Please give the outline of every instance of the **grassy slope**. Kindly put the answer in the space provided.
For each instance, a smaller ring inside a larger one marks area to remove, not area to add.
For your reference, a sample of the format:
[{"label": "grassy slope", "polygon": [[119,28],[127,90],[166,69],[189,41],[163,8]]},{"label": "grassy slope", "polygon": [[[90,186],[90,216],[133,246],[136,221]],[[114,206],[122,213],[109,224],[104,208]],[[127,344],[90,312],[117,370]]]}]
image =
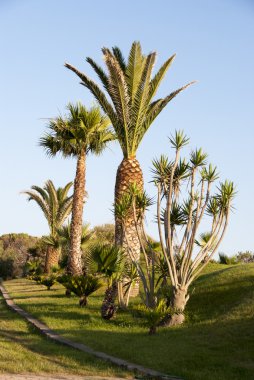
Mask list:
[{"label": "grassy slope", "polygon": [[54,329],[65,336],[74,340],[86,343],[92,347],[170,374],[182,376],[187,380],[212,380],[216,379],[225,380],[252,380],[254,371],[254,264],[231,266],[211,264],[193,286],[192,293],[187,309],[187,322],[182,326],[169,329],[161,329],[157,335],[152,337],[147,335],[147,329],[141,319],[134,318],[128,313],[119,313],[115,320],[107,322],[101,320],[99,310],[102,298],[100,294],[90,297],[89,306],[85,309],[79,309],[76,298],[67,299],[61,286],[55,286],[52,291],[47,291],[42,287],[26,280],[16,280],[4,283],[13,296],[17,303],[35,315]]},{"label": "grassy slope", "polygon": [[112,376],[129,376],[126,372],[116,367],[85,354],[54,343],[48,340],[39,334],[35,328],[28,324],[20,317],[15,313],[9,310],[6,306],[4,301],[0,296],[0,374],[5,373],[9,373],[26,374],[30,373],[43,374],[53,374],[91,375]]}]

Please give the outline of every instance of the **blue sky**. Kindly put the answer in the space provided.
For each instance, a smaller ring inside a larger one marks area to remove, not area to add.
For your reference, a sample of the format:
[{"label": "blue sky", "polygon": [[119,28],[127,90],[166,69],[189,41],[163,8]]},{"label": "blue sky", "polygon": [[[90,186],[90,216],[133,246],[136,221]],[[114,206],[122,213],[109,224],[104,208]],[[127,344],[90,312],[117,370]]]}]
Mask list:
[{"label": "blue sky", "polygon": [[[37,205],[26,201],[26,197],[19,193],[34,184],[41,186],[48,179],[52,179],[57,186],[62,186],[74,178],[75,161],[58,158],[48,159],[38,144],[38,139],[45,130],[45,118],[57,116],[59,112],[63,112],[67,103],[79,100],[89,106],[94,101],[88,90],[79,85],[78,79],[62,65],[68,61],[95,79],[93,72],[85,61],[87,55],[102,63],[101,48],[118,45],[127,56],[131,43],[139,39],[145,53],[155,50],[159,53],[155,70],[173,53],[178,54],[166,77],[158,95],[164,95],[192,80],[198,80],[196,84],[175,98],[155,121],[141,145],[137,156],[143,168],[147,191],[154,196],[154,190],[149,183],[151,160],[162,153],[171,154],[167,137],[176,129],[183,129],[191,139],[191,147],[202,146],[209,155],[210,161],[218,166],[222,179],[229,178],[236,183],[238,192],[228,231],[220,250],[232,254],[240,250],[254,249],[253,217],[254,213],[253,191],[254,187],[253,164],[253,151],[254,135],[253,128],[254,110],[253,99],[254,77],[254,3],[250,0],[177,1],[163,0],[152,1],[144,0],[123,2],[119,0],[98,1],[62,0],[0,0],[0,32],[1,68],[0,72],[1,86],[0,96],[1,128],[1,205],[0,234],[12,232],[24,232],[38,236],[47,233],[47,225]],[[89,157],[87,179],[88,201],[85,206],[84,219],[94,225],[113,221],[112,208],[115,174],[122,157],[119,147],[115,144],[100,157]],[[156,226],[152,223],[153,217],[152,213],[147,217],[148,231],[156,237]]]}]

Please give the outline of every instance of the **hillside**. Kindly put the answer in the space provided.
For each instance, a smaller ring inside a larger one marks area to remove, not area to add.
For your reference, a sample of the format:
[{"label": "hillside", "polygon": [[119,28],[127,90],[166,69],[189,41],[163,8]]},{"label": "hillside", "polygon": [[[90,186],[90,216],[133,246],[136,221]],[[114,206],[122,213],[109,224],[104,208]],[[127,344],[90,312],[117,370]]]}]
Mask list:
[{"label": "hillside", "polygon": [[151,337],[147,335],[147,328],[142,319],[133,317],[129,312],[119,312],[115,320],[107,322],[101,320],[99,307],[102,299],[102,294],[96,294],[90,298],[88,307],[83,309],[78,307],[77,297],[65,298],[63,287],[56,285],[50,292],[28,280],[14,280],[5,282],[6,289],[11,292],[16,302],[61,334],[76,341],[83,342],[94,348],[137,363],[171,374],[181,376],[187,380],[241,380],[252,380],[254,371],[254,264],[228,266],[219,264],[210,264],[191,289],[191,297],[186,311],[187,317],[186,323],[179,327],[168,329],[160,329],[157,335]]}]

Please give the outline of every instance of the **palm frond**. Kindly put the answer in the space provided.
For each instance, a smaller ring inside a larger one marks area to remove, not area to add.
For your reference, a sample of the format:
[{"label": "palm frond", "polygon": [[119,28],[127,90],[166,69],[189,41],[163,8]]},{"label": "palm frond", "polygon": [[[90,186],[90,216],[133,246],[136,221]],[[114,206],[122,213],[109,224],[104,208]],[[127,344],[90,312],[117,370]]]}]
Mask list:
[{"label": "palm frond", "polygon": [[129,142],[128,135],[128,129],[130,121],[129,116],[130,116],[129,107],[129,98],[127,86],[124,75],[118,62],[116,58],[112,54],[109,49],[102,49],[104,56],[105,62],[107,66],[109,73],[109,93],[114,104],[117,115],[120,122],[124,130],[125,140],[125,144],[128,152],[128,146]]},{"label": "palm frond", "polygon": [[173,62],[175,58],[176,54],[174,54],[163,64],[154,77],[151,81],[150,83],[149,96],[149,103],[156,94],[160,84],[166,73],[169,68]]},{"label": "palm frond", "polygon": [[170,101],[175,98],[178,94],[187,88],[195,82],[190,82],[190,83],[184,86],[173,92],[164,98],[163,99],[159,99],[151,104],[150,104],[144,123],[143,123],[139,133],[139,141],[140,143],[144,135],[152,123]]},{"label": "palm frond", "polygon": [[107,114],[111,121],[114,126],[118,124],[118,120],[115,112],[112,106],[108,101],[105,95],[98,86],[98,85],[89,78],[84,74],[71,65],[67,63],[65,63],[65,67],[69,69],[79,76],[82,81],[81,85],[82,84],[90,90],[97,100],[105,113]]},{"label": "palm frond", "polygon": [[70,214],[72,207],[72,196],[68,197],[68,191],[73,183],[69,182],[64,188],[60,188],[56,189],[52,181],[48,180],[45,184],[43,188],[41,188],[38,186],[32,186],[32,190],[24,191],[24,194],[28,195],[28,200],[34,200],[42,210],[45,217],[48,223],[50,229],[50,233],[53,238],[56,238],[57,230],[63,224],[66,219]]},{"label": "palm frond", "polygon": [[128,91],[130,99],[131,105],[132,105],[135,98],[136,94],[141,78],[145,61],[145,58],[142,53],[141,46],[139,42],[134,42],[131,47],[128,59],[128,62],[125,73],[126,81],[128,87]]},{"label": "palm frond", "polygon": [[108,90],[108,77],[106,73],[104,71],[92,58],[88,57],[87,56],[86,60],[92,67],[100,79],[105,89]]},{"label": "palm frond", "polygon": [[125,59],[119,47],[116,46],[112,48],[112,53],[113,51],[114,56],[117,60],[118,63],[121,68],[121,69],[123,72],[123,74],[126,70],[126,64]]},{"label": "palm frond", "polygon": [[132,154],[136,151],[140,142],[140,131],[143,131],[139,126],[143,124],[150,102],[148,96],[149,92],[149,88],[152,70],[153,69],[156,57],[156,53],[150,53],[146,58],[141,78],[135,97],[133,104],[132,111],[131,127],[132,127],[131,133],[132,149],[131,148]]}]

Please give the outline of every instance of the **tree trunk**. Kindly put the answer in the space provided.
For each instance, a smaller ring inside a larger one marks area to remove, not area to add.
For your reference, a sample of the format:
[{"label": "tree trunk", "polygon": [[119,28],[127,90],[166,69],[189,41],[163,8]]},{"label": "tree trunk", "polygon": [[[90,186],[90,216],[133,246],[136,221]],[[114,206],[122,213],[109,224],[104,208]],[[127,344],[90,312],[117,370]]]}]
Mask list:
[{"label": "tree trunk", "polygon": [[174,289],[173,297],[171,301],[171,306],[176,312],[172,314],[167,323],[165,324],[168,326],[173,326],[181,324],[185,321],[184,311],[189,297],[187,293],[187,289],[183,288],[177,288],[179,289]]},{"label": "tree trunk", "polygon": [[184,310],[189,298],[188,291],[188,289],[184,288],[177,288],[179,289],[174,289],[173,294],[173,296],[170,302],[170,305],[173,310],[173,313],[167,314],[159,324],[159,326],[169,327],[181,324],[185,321]]},{"label": "tree trunk", "polygon": [[116,310],[115,299],[116,301],[117,295],[117,283],[115,280],[112,285],[106,290],[105,295],[101,308],[101,315],[103,319],[108,320],[114,317]]},{"label": "tree trunk", "polygon": [[47,249],[45,261],[44,273],[49,274],[51,271],[52,267],[54,267],[58,266],[59,259],[60,253],[60,249],[52,246],[48,246]]},{"label": "tree trunk", "polygon": [[82,229],[83,221],[83,211],[85,196],[85,183],[86,161],[86,154],[84,150],[79,156],[77,161],[76,174],[74,183],[73,202],[71,224],[71,234],[70,249],[68,257],[67,272],[72,275],[82,275],[82,269],[81,256],[82,254],[80,246],[81,246]]},{"label": "tree trunk", "polygon": [[[120,200],[123,194],[127,192],[131,184],[136,184],[137,188],[141,191],[143,191],[143,174],[138,160],[134,157],[131,158],[124,158],[117,170],[115,189],[115,203]],[[140,245],[136,229],[133,213],[130,213],[125,223],[126,227],[125,233],[127,234],[128,241],[131,246],[132,251],[136,259],[139,259],[140,255]],[[125,249],[127,248],[127,243],[125,238],[123,234],[123,229],[122,224],[120,220],[116,218],[115,221],[115,243]],[[139,291],[139,282],[137,281],[136,285],[134,285],[130,294],[132,296],[136,296]]]}]

